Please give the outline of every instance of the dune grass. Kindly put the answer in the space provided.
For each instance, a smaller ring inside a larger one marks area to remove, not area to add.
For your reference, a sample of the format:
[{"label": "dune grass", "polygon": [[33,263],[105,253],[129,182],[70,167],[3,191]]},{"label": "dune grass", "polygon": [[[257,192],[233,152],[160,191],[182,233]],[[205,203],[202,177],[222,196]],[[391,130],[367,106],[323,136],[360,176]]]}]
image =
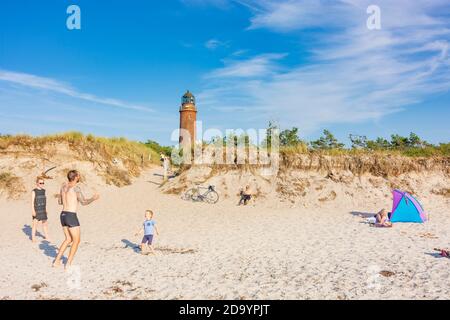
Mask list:
[{"label": "dune grass", "polygon": [[84,135],[79,132],[67,132],[65,133],[33,137],[29,135],[0,135],[0,149],[4,150],[12,146],[36,150],[56,143],[67,143],[72,147],[78,148],[83,147],[87,147],[94,148],[106,156],[113,157],[122,157],[126,158],[135,157],[139,157],[142,155],[152,155],[156,162],[158,155],[154,150],[142,143],[129,140],[125,138],[115,138],[97,137],[90,134]]},{"label": "dune grass", "polygon": [[96,151],[109,160],[115,157],[130,160],[134,158],[139,162],[143,155],[145,159],[149,160],[156,164],[158,160],[158,155],[154,150],[142,143],[129,140],[125,138],[115,138],[97,137],[90,134],[84,135],[79,132],[67,132],[65,133],[33,137],[28,135],[0,135],[0,150],[5,150],[11,147],[17,147],[29,150],[38,150],[53,144],[62,143],[66,143],[76,151],[80,151],[87,147],[87,151]]},{"label": "dune grass", "polygon": [[298,145],[290,146],[280,146],[280,153],[285,155],[294,154],[317,154],[331,156],[356,156],[367,155],[390,156],[420,157],[450,157],[450,143],[442,143],[436,146],[431,146],[411,148],[395,149],[381,149],[377,150],[359,149],[348,149],[344,148],[338,149],[312,150],[305,143],[299,143]]},{"label": "dune grass", "polygon": [[25,188],[22,179],[16,176],[9,172],[0,172],[0,193],[6,193],[7,197],[11,199],[15,199],[20,196],[24,191],[25,193]]},{"label": "dune grass", "polygon": [[4,135],[0,136],[0,151],[6,153],[16,151],[31,153],[38,157],[50,157],[58,152],[52,147],[64,144],[68,146],[72,155],[76,160],[93,162],[104,169],[104,175],[107,183],[119,186],[127,185],[131,184],[131,177],[138,177],[142,169],[150,165],[159,163],[159,156],[153,149],[143,143],[129,140],[125,138],[115,138],[97,137],[90,134],[86,135],[79,132],[67,132],[65,133],[33,137],[28,135]]}]

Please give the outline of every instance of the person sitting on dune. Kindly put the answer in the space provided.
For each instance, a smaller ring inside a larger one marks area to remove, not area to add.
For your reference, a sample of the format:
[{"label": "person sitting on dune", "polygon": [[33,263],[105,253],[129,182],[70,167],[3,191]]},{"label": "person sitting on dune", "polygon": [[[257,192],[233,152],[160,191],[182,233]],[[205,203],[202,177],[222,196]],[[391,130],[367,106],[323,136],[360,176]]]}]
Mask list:
[{"label": "person sitting on dune", "polygon": [[252,194],[251,190],[250,185],[246,185],[246,186],[242,191],[242,188],[240,194],[241,198],[238,205],[244,204],[245,205],[249,204],[248,203],[251,199]]},{"label": "person sitting on dune", "polygon": [[389,220],[389,214],[387,210],[385,209],[383,209],[375,215],[376,221],[376,222],[375,226],[380,227],[392,227],[392,223]]}]

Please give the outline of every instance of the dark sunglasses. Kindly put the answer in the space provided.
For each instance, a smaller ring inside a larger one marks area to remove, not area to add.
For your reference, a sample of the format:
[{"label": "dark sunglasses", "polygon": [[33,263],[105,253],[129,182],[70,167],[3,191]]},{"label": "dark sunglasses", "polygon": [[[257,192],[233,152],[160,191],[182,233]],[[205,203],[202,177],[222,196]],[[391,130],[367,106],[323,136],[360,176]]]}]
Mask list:
[{"label": "dark sunglasses", "polygon": [[39,185],[45,185],[45,183],[43,182],[39,182]]}]

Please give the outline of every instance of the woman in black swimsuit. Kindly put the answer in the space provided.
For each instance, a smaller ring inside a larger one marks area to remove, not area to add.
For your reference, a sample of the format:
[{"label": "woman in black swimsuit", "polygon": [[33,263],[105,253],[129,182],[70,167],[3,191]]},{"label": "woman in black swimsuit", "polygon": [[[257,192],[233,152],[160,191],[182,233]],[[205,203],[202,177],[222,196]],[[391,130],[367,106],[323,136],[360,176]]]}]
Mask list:
[{"label": "woman in black swimsuit", "polygon": [[46,196],[44,186],[45,182],[41,177],[37,177],[36,182],[36,188],[32,190],[32,229],[31,240],[36,243],[36,233],[38,224],[42,224],[45,240],[49,241],[48,230],[48,222],[46,206]]}]

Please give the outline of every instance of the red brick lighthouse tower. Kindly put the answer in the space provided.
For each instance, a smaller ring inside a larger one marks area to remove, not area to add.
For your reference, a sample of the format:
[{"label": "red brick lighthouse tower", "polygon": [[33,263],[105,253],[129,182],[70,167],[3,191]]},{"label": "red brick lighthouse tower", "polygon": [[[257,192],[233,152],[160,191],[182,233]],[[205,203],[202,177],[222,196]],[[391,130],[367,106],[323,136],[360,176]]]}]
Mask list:
[{"label": "red brick lighthouse tower", "polygon": [[184,150],[191,149],[189,148],[193,147],[196,140],[196,119],[197,111],[195,103],[195,98],[192,93],[188,91],[183,95],[180,110],[180,132],[179,141],[180,147]]}]

